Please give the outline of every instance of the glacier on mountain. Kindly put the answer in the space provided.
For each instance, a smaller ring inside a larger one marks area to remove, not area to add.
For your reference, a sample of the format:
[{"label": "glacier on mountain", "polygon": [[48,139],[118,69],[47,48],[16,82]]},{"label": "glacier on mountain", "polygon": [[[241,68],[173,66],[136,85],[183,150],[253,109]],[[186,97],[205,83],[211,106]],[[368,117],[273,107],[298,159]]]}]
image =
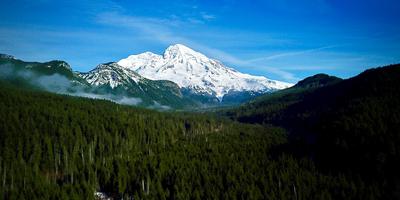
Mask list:
[{"label": "glacier on mountain", "polygon": [[208,57],[181,44],[175,44],[167,48],[162,56],[149,52],[142,53],[137,55],[132,55],[117,62],[118,65],[131,70],[148,79],[155,80],[168,80],[176,83],[179,87],[189,89],[196,93],[205,93],[216,97],[221,101],[223,96],[231,92],[241,92],[245,91],[260,92],[269,92],[286,88],[292,86],[292,84],[268,79],[262,76],[255,76],[239,72],[226,66],[219,61]]}]

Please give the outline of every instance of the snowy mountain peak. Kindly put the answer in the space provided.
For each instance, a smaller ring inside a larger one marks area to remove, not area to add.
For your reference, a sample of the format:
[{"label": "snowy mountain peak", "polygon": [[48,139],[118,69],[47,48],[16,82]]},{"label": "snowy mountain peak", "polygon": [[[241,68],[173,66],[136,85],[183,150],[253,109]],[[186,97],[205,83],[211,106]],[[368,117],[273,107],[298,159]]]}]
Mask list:
[{"label": "snowy mountain peak", "polygon": [[163,58],[162,56],[155,54],[151,52],[147,52],[136,55],[131,55],[128,57],[119,61],[118,64],[125,67],[127,66],[131,66],[129,68],[136,71],[137,70],[141,67],[145,66],[154,68],[156,64],[158,64]]},{"label": "snowy mountain peak", "polygon": [[164,59],[180,59],[186,57],[205,57],[205,56],[181,44],[174,44],[176,45],[172,45],[167,48],[164,53]]},{"label": "snowy mountain peak", "polygon": [[217,60],[211,59],[202,54],[187,47],[181,44],[176,44],[168,47],[165,51],[163,56],[148,52],[136,55],[132,55],[117,62],[121,66],[134,71],[146,78],[154,80],[169,80],[176,83],[179,87],[188,89],[196,93],[206,94],[214,96],[221,100],[225,94],[235,91],[238,92],[244,91],[265,92],[282,89],[292,86],[292,84],[271,80],[261,76],[254,76],[247,74],[241,73],[231,68],[227,67]]},{"label": "snowy mountain peak", "polygon": [[201,53],[198,52],[188,47],[181,44],[176,44],[168,47],[165,51],[163,57],[166,60],[174,60],[174,62],[178,62],[182,63],[190,60],[198,62],[204,61],[208,61],[211,60]]},{"label": "snowy mountain peak", "polygon": [[94,69],[86,73],[79,74],[79,76],[85,79],[89,83],[96,86],[109,85],[112,89],[121,85],[123,86],[127,84],[137,83],[142,77],[132,70],[125,68],[114,62],[109,63],[101,64]]},{"label": "snowy mountain peak", "polygon": [[188,52],[186,53],[191,53],[195,52],[195,51],[184,45],[180,44],[173,44],[175,45],[170,45],[165,51],[165,53],[172,52],[179,52],[183,53]]}]

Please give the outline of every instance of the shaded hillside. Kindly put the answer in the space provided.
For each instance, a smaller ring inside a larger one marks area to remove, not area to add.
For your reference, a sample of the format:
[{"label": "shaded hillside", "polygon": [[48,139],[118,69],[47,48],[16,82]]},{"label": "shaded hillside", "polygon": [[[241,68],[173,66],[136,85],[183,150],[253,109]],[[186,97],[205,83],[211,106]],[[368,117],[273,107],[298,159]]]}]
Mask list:
[{"label": "shaded hillside", "polygon": [[316,74],[316,75],[309,77],[306,78],[298,82],[295,86],[295,87],[304,88],[316,88],[325,86],[337,83],[341,81],[342,79],[339,78],[334,76],[330,76],[326,74]]},{"label": "shaded hillside", "polygon": [[294,86],[289,88],[260,96],[238,107],[223,109],[219,109],[217,112],[232,119],[237,120],[248,123],[257,123],[261,124],[272,123],[281,118],[284,113],[283,112],[287,107],[303,100],[306,95],[312,92],[321,87],[330,85],[335,84],[341,81],[342,79],[324,74],[317,74],[317,75],[309,77],[301,81]]},{"label": "shaded hillside", "polygon": [[398,197],[400,189],[400,174],[398,170],[400,166],[400,127],[400,65],[393,65],[382,67],[368,70],[355,77],[311,90],[307,89],[302,92],[286,90],[287,94],[278,97],[266,96],[264,101],[252,103],[236,110],[229,111],[228,116],[242,122],[271,124],[285,127],[289,132],[291,145],[286,146],[287,151],[295,154],[306,155],[313,159],[322,168],[329,171],[338,171],[361,176],[373,182],[382,184],[388,194],[392,195],[391,198]]}]

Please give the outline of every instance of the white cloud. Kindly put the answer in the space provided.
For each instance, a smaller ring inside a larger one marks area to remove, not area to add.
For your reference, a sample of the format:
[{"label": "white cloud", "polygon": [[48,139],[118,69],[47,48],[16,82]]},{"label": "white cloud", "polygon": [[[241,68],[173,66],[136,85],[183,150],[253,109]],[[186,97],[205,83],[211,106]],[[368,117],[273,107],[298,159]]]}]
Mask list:
[{"label": "white cloud", "polygon": [[136,105],[142,102],[143,101],[139,98],[127,97],[123,96],[122,98],[116,100],[112,100],[120,104],[131,105]]},{"label": "white cloud", "polygon": [[294,56],[306,54],[323,50],[328,49],[334,48],[340,46],[338,45],[331,45],[329,46],[325,46],[317,48],[309,49],[301,51],[288,52],[284,53],[276,54],[268,56],[256,58],[249,60],[250,62],[263,61],[268,60],[272,60],[280,58]]},{"label": "white cloud", "polygon": [[201,14],[202,19],[207,20],[207,21],[216,19],[216,16],[211,14],[209,14],[205,12],[201,12],[200,14]]},{"label": "white cloud", "polygon": [[139,31],[143,34],[145,34],[152,40],[156,40],[164,44],[168,45],[176,43],[180,43],[185,44],[191,47],[208,54],[208,56],[223,60],[224,62],[228,62],[234,64],[245,64],[245,62],[226,52],[213,48],[206,46],[192,40],[180,36],[179,31],[175,29],[171,26],[177,26],[178,24],[183,26],[184,22],[173,20],[173,21],[166,19],[148,18],[132,16],[122,15],[118,13],[112,12],[114,13],[103,13],[98,15],[97,22],[108,25],[112,26],[116,26],[134,29],[135,31]]},{"label": "white cloud", "polygon": [[[16,71],[15,68],[8,64],[4,64],[0,66],[3,70],[0,73],[1,78],[8,77],[6,78],[15,77],[22,78],[29,82],[33,85],[38,86],[43,89],[47,91],[62,94],[89,98],[96,99],[100,99],[112,101],[119,104],[130,105],[137,105],[142,103],[142,99],[133,97],[128,97],[124,95],[104,94],[98,94],[87,90],[83,87],[79,85],[75,85],[66,77],[57,73],[50,75],[44,75],[38,74],[28,70]],[[167,109],[167,107],[160,104],[154,104],[161,109]]]},{"label": "white cloud", "polygon": [[154,109],[162,111],[166,111],[171,109],[171,107],[164,105],[163,105],[156,101],[153,101],[153,105],[148,106],[149,109]]},{"label": "white cloud", "polygon": [[259,67],[264,71],[268,72],[279,76],[286,81],[293,83],[294,82],[296,82],[300,79],[294,75],[294,74],[276,67],[263,66]]}]

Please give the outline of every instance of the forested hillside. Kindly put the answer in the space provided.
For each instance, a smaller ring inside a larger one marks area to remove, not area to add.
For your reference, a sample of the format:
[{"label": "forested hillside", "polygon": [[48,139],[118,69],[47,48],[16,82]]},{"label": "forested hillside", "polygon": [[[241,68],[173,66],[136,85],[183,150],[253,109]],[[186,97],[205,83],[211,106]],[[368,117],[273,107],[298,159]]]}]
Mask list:
[{"label": "forested hillside", "polygon": [[223,116],[228,116],[229,118],[247,123],[269,124],[274,123],[283,115],[283,112],[287,107],[299,102],[302,101],[307,94],[314,92],[316,89],[338,83],[343,80],[342,79],[324,74],[317,74],[300,81],[292,87],[275,92],[270,94],[262,95],[251,100],[240,106],[227,108],[220,108],[214,109]]},{"label": "forested hillside", "polygon": [[365,183],[362,179],[337,173],[332,174],[320,172],[309,158],[299,159],[278,150],[287,142],[285,131],[279,128],[250,125],[219,119],[206,115],[183,113],[163,113],[123,106],[106,101],[86,99],[18,89],[1,82],[0,91],[0,199],[95,199],[94,192],[99,191],[116,198],[155,199],[356,199],[378,198],[383,196],[379,185]]},{"label": "forested hillside", "polygon": [[222,114],[238,121],[248,123],[280,126],[286,129],[289,135],[289,143],[281,146],[281,150],[297,156],[311,158],[316,164],[318,169],[331,173],[343,173],[358,176],[368,182],[382,185],[382,193],[387,194],[389,199],[400,198],[400,164],[400,101],[400,65],[392,65],[368,70],[355,77],[341,81],[335,81],[330,84],[309,89],[305,87],[294,87],[274,94],[261,97],[257,100],[241,107],[222,112]]}]

